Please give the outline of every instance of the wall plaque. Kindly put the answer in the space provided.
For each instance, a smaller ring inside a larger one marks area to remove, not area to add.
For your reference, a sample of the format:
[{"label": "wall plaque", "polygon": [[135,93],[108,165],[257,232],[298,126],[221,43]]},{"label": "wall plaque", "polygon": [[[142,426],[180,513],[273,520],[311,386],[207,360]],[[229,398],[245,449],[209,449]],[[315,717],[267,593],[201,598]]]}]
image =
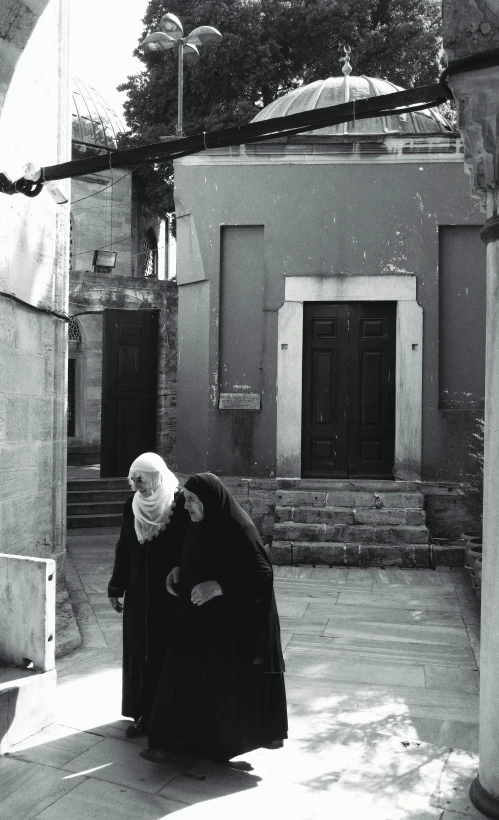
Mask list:
[{"label": "wall plaque", "polygon": [[254,393],[220,393],[219,398],[219,409],[228,410],[260,410],[261,404],[261,395]]}]

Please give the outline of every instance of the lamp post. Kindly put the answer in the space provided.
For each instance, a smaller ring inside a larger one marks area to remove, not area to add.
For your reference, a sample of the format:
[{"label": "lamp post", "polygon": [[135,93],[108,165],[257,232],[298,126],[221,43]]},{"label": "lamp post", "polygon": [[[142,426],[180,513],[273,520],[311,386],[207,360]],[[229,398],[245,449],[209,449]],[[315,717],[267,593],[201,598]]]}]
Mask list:
[{"label": "lamp post", "polygon": [[161,18],[159,31],[148,34],[141,44],[141,48],[151,51],[167,51],[176,47],[178,51],[178,110],[176,132],[177,137],[183,137],[183,64],[196,64],[201,56],[199,49],[218,45],[223,37],[217,29],[210,26],[200,26],[194,29],[185,38],[181,21],[173,14],[167,13]]}]

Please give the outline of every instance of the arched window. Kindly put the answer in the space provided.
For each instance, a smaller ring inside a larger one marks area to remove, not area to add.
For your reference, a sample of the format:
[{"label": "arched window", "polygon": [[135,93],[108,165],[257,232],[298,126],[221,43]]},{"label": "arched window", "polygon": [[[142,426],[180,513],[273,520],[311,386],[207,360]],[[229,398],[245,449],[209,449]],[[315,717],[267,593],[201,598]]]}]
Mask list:
[{"label": "arched window", "polygon": [[149,229],[144,234],[142,242],[143,249],[139,257],[139,268],[142,272],[142,276],[149,278],[158,279],[158,249],[156,237],[153,230]]},{"label": "arched window", "polygon": [[70,317],[68,325],[68,340],[77,344],[80,344],[82,340],[80,328],[77,320],[73,317]]}]

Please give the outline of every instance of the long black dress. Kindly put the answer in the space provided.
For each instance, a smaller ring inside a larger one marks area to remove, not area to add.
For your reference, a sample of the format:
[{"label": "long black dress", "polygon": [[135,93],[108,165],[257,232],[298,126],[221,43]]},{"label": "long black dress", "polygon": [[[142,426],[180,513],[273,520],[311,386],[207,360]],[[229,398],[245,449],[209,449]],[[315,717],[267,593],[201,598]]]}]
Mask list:
[{"label": "long black dress", "polygon": [[[211,759],[224,760],[287,737],[287,714],[279,624],[273,589],[273,572],[255,525],[219,480],[213,474],[205,473],[187,480],[186,486],[203,501],[205,517],[199,524],[189,523],[182,552],[179,606],[164,666],[156,693],[149,729],[149,746],[173,753]],[[200,606],[191,604],[191,589],[201,581],[217,580],[225,593]]]},{"label": "long black dress", "polygon": [[122,714],[136,721],[142,717],[146,722],[149,716],[160,672],[165,657],[167,638],[172,623],[175,600],[166,590],[166,578],[172,567],[177,566],[186,523],[183,494],[178,492],[175,496],[175,507],[166,528],[150,541],[140,544],[135,533],[132,497],[125,502],[120,536],[116,549],[114,567],[108,588],[108,597],[120,597],[124,595],[123,632]]}]

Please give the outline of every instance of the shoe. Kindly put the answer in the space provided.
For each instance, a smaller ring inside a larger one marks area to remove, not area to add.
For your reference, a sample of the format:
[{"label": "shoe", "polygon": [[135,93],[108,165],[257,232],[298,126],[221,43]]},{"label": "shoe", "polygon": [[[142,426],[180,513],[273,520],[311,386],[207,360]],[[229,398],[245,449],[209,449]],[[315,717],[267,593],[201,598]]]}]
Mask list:
[{"label": "shoe", "polygon": [[131,739],[140,737],[146,735],[148,732],[148,726],[146,722],[141,719],[137,721],[132,722],[125,731],[126,738]]},{"label": "shoe", "polygon": [[160,749],[148,748],[140,750],[139,754],[141,757],[151,762],[160,763],[164,763],[171,762],[172,758],[172,755]]}]

